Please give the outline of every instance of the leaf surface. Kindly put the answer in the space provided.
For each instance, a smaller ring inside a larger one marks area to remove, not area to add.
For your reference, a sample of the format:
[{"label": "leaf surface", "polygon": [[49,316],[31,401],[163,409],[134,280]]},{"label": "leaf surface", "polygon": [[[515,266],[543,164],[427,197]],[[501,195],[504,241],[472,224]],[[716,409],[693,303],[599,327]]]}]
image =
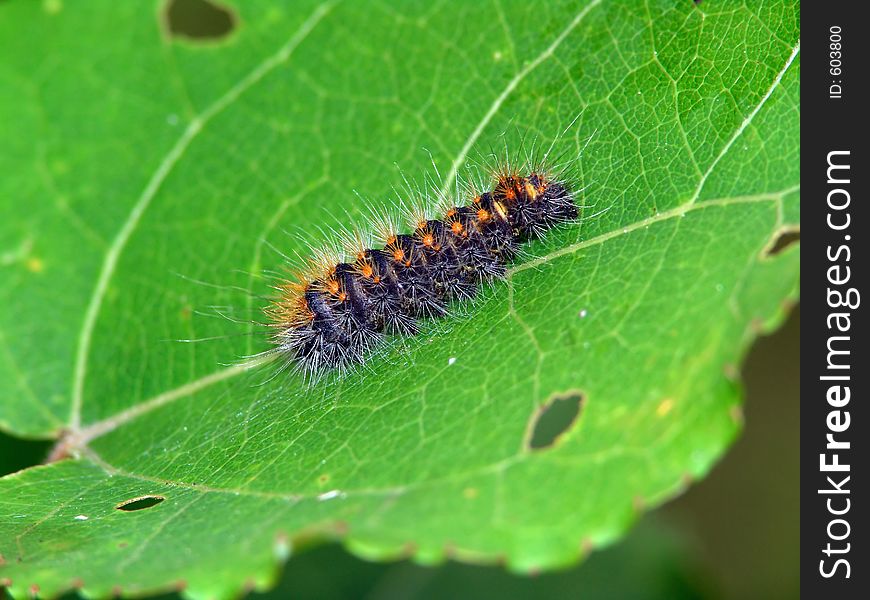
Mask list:
[{"label": "leaf surface", "polygon": [[[710,469],[740,429],[737,365],[755,334],[776,325],[798,290],[799,247],[768,255],[779,234],[799,228],[799,10],[795,2],[560,2],[537,6],[513,0],[490,3],[237,3],[236,30],[224,41],[197,45],[163,33],[159,5],[9,1],[0,4],[0,125],[5,147],[0,154],[0,427],[20,436],[62,439],[72,458],[0,478],[0,575],[17,595],[37,586],[47,596],[77,584],[90,594],[147,592],[182,582],[193,596],[224,597],[246,584],[267,585],[275,561],[307,539],[337,536],[362,557],[502,561],[521,572],[559,567],[622,535],[640,508],[661,502]],[[391,341],[363,370],[307,388],[295,375],[241,359],[269,347],[255,326],[270,281],[259,273],[281,270],[282,254],[305,254],[331,236],[318,229],[356,222],[365,205],[383,206],[406,174],[419,182],[436,165],[448,190],[465,164],[505,144],[517,148],[529,138],[574,161],[585,219],[529,246],[506,280],[412,339]],[[580,415],[550,447],[533,450],[527,445],[536,415],[553,399],[581,395]],[[141,496],[160,496],[164,501],[136,512],[117,510],[117,504]]]}]

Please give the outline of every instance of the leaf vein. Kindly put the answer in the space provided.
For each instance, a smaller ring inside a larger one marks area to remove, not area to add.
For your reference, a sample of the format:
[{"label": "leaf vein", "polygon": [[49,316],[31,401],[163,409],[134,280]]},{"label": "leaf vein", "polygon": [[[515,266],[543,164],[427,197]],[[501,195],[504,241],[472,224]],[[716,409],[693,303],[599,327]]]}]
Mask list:
[{"label": "leaf vein", "polygon": [[784,66],[775,77],[771,85],[755,107],[744,119],[731,137],[704,173],[699,182],[688,204],[694,204],[698,199],[708,178],[720,161],[729,151],[732,146],[750,124],[761,109],[779,86],[783,77],[793,63],[800,51],[800,40],[798,40],[790,55],[786,61]]},{"label": "leaf vein", "polygon": [[506,99],[528,74],[554,54],[556,50],[563,41],[581,22],[592,9],[601,3],[601,0],[593,0],[582,9],[569,24],[544,51],[512,78],[502,92],[496,98],[486,113],[466,141],[456,158],[455,158],[440,190],[441,195],[447,195],[454,183],[459,169],[464,162],[469,152],[489,123],[501,107]]},{"label": "leaf vein", "polygon": [[77,346],[71,399],[70,427],[73,431],[80,429],[85,377],[87,373],[87,362],[95,326],[105,295],[121,254],[143,215],[165,180],[191,143],[202,130],[205,124],[233,103],[245,92],[278,66],[287,60],[298,46],[334,6],[334,1],[320,5],[278,51],[265,59],[262,63],[190,122],[183,133],[160,163],[116,236],[108,249],[86,311]]},{"label": "leaf vein", "polygon": [[[179,387],[162,393],[142,403],[88,426],[77,435],[72,437],[68,443],[69,449],[84,448],[89,441],[101,436],[135,419],[160,407],[193,394],[216,383],[229,379],[274,360],[275,354],[266,354],[233,366],[217,371]],[[512,286],[512,276],[518,273],[547,263],[554,259],[632,232],[638,229],[697,210],[711,207],[745,203],[779,201],[782,196],[787,195],[799,189],[799,184],[777,192],[712,200],[690,206],[680,206],[625,227],[565,247],[512,268],[507,273],[507,285]]]}]

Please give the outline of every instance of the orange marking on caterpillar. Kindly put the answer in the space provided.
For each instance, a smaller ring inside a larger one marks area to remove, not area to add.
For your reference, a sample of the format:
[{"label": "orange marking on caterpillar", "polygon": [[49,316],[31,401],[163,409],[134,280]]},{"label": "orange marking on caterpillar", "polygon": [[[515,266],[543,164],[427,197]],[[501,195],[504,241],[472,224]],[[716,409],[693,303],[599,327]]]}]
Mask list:
[{"label": "orange marking on caterpillar", "polygon": [[524,189],[527,196],[532,200],[536,200],[538,195],[538,191],[534,185],[530,181],[526,180],[524,184]]},{"label": "orange marking on caterpillar", "polygon": [[330,294],[334,296],[338,296],[340,292],[340,285],[338,281],[334,279],[330,279],[325,282],[325,288]]}]

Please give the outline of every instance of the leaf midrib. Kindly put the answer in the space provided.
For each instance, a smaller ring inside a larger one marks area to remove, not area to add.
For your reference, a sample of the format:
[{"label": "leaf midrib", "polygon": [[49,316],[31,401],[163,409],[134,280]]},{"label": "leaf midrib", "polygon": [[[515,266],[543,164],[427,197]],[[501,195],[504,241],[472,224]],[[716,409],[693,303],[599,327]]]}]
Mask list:
[{"label": "leaf midrib", "polygon": [[[114,415],[86,426],[77,434],[71,435],[66,446],[67,450],[84,449],[90,441],[106,434],[156,409],[178,400],[189,396],[201,390],[266,364],[274,359],[275,355],[271,354],[257,357],[199,378],[184,385],[162,393]],[[511,268],[507,271],[506,280],[508,287],[513,285],[512,276],[518,273],[547,263],[553,260],[631,233],[637,230],[702,209],[727,206],[735,204],[748,204],[760,202],[775,202],[778,206],[784,197],[800,189],[799,184],[780,191],[753,195],[715,199],[692,205],[684,204],[635,223],[559,249]]]}]

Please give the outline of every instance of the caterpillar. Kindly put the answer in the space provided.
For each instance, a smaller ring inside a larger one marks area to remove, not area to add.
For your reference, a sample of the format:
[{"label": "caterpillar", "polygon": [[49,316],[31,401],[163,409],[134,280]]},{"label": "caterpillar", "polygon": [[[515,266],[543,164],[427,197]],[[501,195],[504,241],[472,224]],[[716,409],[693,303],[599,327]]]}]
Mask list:
[{"label": "caterpillar", "polygon": [[[428,219],[420,210],[413,219],[413,232],[401,234],[389,218],[375,219],[373,239],[379,242],[368,247],[359,233],[348,236],[344,255],[326,251],[316,252],[305,267],[274,286],[278,296],[265,308],[273,350],[298,370],[313,378],[334,370],[342,371],[362,362],[386,335],[412,336],[417,333],[420,319],[435,319],[446,315],[448,302],[473,300],[480,286],[504,277],[508,263],[516,257],[521,245],[558,225],[576,220],[580,214],[571,185],[560,174],[532,162],[520,167],[507,166],[496,169],[488,190],[478,191],[479,187],[467,185],[463,193],[441,201],[441,218]],[[467,202],[456,201],[464,196]]]}]

